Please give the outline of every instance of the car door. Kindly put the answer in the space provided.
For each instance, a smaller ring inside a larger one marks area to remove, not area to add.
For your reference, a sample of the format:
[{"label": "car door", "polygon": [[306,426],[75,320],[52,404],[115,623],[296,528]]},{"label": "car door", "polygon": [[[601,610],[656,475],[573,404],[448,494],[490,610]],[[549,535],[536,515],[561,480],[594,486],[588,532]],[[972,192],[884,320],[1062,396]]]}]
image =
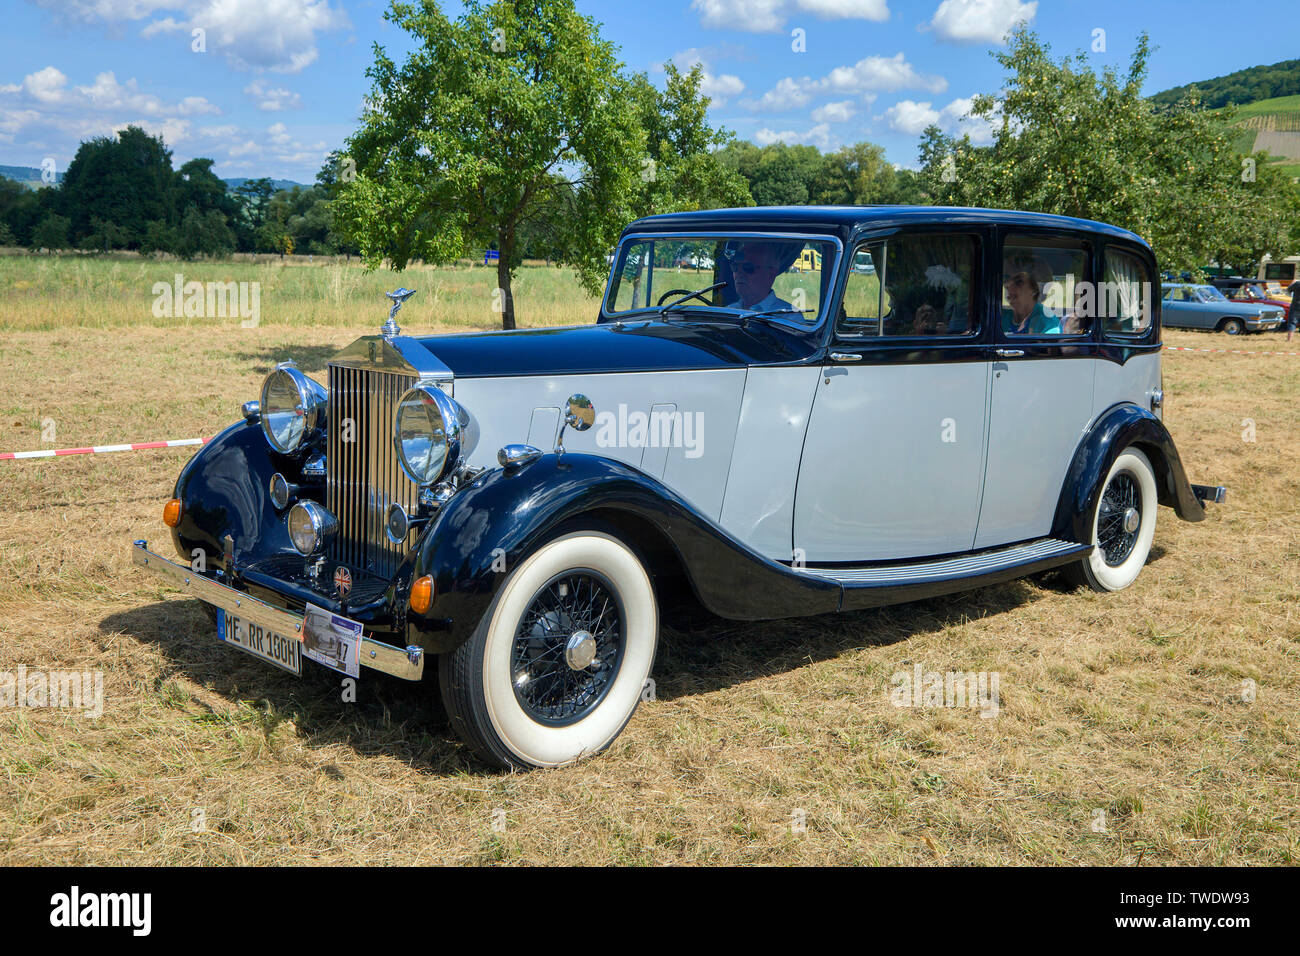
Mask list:
[{"label": "car door", "polygon": [[865,562],[946,554],[970,550],[976,529],[984,458],[989,365],[982,333],[988,311],[983,287],[985,232],[900,231],[859,242],[853,250],[828,358],[817,383],[796,486],[793,541],[796,557],[811,562]]},{"label": "car door", "polygon": [[1090,242],[1067,233],[1026,234],[1002,232],[1001,252],[1002,314],[995,333],[990,389],[988,459],[975,548],[995,547],[1044,536],[1050,531],[1063,482],[1077,446],[1091,418],[1095,367],[1092,347],[1096,288],[1091,282],[1093,251]]}]

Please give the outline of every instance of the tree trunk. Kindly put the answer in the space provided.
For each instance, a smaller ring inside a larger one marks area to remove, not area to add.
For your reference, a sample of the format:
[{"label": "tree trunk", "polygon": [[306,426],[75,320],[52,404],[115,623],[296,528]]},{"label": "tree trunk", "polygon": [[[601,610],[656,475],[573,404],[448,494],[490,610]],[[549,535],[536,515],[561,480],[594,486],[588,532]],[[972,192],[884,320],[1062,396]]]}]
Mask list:
[{"label": "tree trunk", "polygon": [[499,243],[499,256],[497,264],[498,294],[501,298],[502,328],[506,330],[511,330],[516,328],[513,298],[511,290],[511,279],[509,263],[512,257],[513,250],[504,241]]}]

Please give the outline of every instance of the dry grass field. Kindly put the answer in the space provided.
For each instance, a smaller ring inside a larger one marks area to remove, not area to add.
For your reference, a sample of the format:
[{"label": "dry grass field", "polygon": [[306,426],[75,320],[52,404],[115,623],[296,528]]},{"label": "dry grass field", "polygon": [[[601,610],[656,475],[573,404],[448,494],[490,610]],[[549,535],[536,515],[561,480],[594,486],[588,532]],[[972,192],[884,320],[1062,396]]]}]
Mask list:
[{"label": "dry grass field", "polygon": [[[1166,354],[1167,421],[1194,481],[1229,485],[1229,500],[1201,524],[1184,524],[1162,508],[1152,560],[1133,589],[1108,597],[1026,580],[937,600],[847,615],[752,625],[685,616],[666,623],[654,675],[658,691],[604,756],[558,771],[503,775],[479,765],[451,734],[434,692],[364,673],[358,703],[342,703],[338,680],[315,667],[300,681],[217,644],[200,607],[129,564],[128,543],[145,536],[170,549],[159,512],[190,449],[0,463],[0,668],[93,669],[104,672],[104,712],[97,720],[55,709],[0,709],[0,864],[599,863],[658,864],[1292,864],[1300,850],[1300,357],[1170,353]],[[379,326],[395,276],[283,266],[247,278],[210,266],[8,260],[0,265],[0,451],[209,435],[233,420],[274,362],[290,356],[315,375],[335,348]],[[263,291],[261,326],[243,330],[237,320],[156,320],[149,314],[150,283],[174,272],[279,284]],[[441,329],[490,326],[487,270],[405,272],[398,281],[422,290],[402,315],[403,326]],[[1000,713],[891,706],[891,675],[920,664],[924,670],[999,673]],[[530,269],[518,294],[522,322],[589,321],[594,308],[560,272]],[[1242,346],[1221,336],[1167,332],[1169,345]],[[1247,339],[1250,348],[1285,348],[1281,333]],[[43,419],[55,420],[56,441],[41,442]]]}]

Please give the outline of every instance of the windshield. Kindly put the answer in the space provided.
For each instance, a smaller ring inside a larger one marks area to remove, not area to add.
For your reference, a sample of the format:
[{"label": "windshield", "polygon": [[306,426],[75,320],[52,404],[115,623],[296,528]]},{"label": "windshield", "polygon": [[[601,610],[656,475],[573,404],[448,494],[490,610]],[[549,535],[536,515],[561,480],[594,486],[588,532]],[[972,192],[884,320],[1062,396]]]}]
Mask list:
[{"label": "windshield", "polygon": [[1211,286],[1202,286],[1197,289],[1197,295],[1200,301],[1205,302],[1225,301],[1225,296],[1217,289]]},{"label": "windshield", "polygon": [[605,301],[606,314],[616,315],[665,308],[676,318],[732,313],[736,316],[759,315],[809,325],[818,323],[834,279],[836,244],[830,239],[755,237],[721,234],[705,236],[663,236],[630,238],[619,248]]}]

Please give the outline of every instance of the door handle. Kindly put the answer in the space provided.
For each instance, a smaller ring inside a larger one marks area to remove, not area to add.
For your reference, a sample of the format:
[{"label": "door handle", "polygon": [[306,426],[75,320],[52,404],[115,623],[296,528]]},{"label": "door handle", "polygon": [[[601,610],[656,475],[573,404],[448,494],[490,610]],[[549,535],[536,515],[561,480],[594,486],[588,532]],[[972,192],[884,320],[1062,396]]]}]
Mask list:
[{"label": "door handle", "polygon": [[1013,349],[999,348],[995,350],[995,354],[999,357],[1005,358],[1014,357],[1022,357],[1026,353],[1021,349]]},{"label": "door handle", "polygon": [[839,362],[846,363],[862,361],[862,355],[853,353],[831,352],[829,355],[829,359],[834,362]]}]

